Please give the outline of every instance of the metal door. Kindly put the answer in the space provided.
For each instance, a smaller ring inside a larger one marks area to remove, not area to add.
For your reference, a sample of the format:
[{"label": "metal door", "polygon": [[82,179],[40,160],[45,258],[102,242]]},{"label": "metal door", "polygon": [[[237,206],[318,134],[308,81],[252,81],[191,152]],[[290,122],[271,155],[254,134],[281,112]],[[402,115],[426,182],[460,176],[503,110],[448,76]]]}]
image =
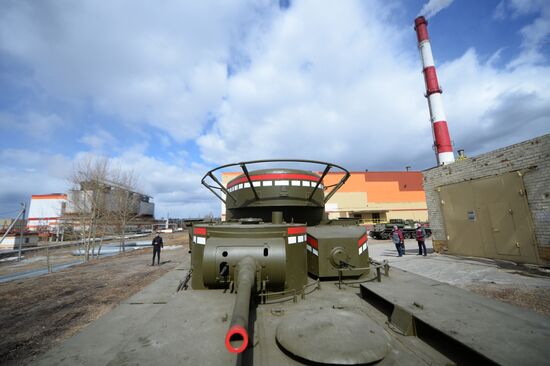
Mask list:
[{"label": "metal door", "polygon": [[511,172],[492,177],[478,179],[440,187],[441,205],[447,234],[449,252],[459,254],[512,260],[520,262],[533,263],[539,262],[531,215],[521,174],[517,172]]},{"label": "metal door", "polygon": [[449,251],[451,253],[472,256],[484,256],[485,252],[483,247],[483,243],[480,239],[481,235],[479,225],[471,182],[464,182],[440,187],[441,207],[443,212]]},{"label": "metal door", "polygon": [[511,172],[496,176],[472,181],[475,201],[479,209],[486,212],[483,222],[485,232],[486,248],[488,252],[494,250],[496,258],[509,259],[516,261],[532,263],[538,263],[538,254],[536,248],[536,243],[533,231],[533,226],[522,176],[519,172]]},{"label": "metal door", "polygon": [[510,206],[508,202],[496,202],[488,204],[488,208],[490,220],[493,242],[497,253],[503,255],[510,255],[517,256],[521,255],[519,244],[516,237],[516,229]]}]

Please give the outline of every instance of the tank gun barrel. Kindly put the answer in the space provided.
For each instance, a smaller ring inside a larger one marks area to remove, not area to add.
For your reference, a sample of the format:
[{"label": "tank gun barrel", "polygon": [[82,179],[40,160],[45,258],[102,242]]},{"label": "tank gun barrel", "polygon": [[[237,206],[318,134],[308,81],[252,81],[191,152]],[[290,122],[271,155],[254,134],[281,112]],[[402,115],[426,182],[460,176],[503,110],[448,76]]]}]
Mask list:
[{"label": "tank gun barrel", "polygon": [[241,353],[246,349],[249,340],[248,333],[248,324],[250,300],[252,289],[255,283],[256,271],[257,264],[253,258],[248,256],[244,258],[238,263],[237,268],[238,273],[237,278],[237,295],[235,301],[231,322],[226,336],[225,343],[228,350],[233,353]]}]

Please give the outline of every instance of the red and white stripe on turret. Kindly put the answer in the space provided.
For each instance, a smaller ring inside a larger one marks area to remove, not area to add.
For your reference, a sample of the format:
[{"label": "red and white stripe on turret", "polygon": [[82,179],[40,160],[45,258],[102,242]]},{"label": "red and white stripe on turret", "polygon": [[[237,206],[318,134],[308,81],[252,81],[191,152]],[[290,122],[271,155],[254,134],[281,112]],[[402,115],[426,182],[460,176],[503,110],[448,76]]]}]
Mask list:
[{"label": "red and white stripe on turret", "polygon": [[415,18],[415,26],[418,42],[418,46],[423,64],[423,71],[430,114],[436,154],[438,165],[443,165],[451,163],[455,161],[442,100],[441,91],[438,80],[427,29],[427,20],[422,16]]}]

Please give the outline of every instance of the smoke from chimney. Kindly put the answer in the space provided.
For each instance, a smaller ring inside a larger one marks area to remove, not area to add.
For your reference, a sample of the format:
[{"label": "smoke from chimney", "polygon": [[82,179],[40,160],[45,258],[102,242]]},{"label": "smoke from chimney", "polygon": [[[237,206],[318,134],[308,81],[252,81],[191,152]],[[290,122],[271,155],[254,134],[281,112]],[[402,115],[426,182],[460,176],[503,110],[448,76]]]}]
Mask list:
[{"label": "smoke from chimney", "polygon": [[419,16],[423,16],[427,19],[429,19],[437,14],[437,13],[446,8],[452,4],[454,0],[431,0],[423,6],[418,15]]}]

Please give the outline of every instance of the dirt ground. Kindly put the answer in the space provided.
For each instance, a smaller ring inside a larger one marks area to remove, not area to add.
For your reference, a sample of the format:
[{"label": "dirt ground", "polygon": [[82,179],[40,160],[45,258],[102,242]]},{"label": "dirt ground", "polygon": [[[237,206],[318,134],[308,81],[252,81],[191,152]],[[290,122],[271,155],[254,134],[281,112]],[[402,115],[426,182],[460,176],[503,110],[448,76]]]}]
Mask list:
[{"label": "dirt ground", "polygon": [[475,293],[517,306],[532,310],[544,315],[550,316],[550,290],[545,288],[535,289],[529,289],[513,288],[505,285],[491,284],[487,284],[482,286],[470,286],[466,288]]},{"label": "dirt ground", "polygon": [[[23,260],[20,262],[15,261],[16,255],[12,256],[9,260],[0,260],[0,276],[47,268],[47,251],[44,243],[42,249],[24,252],[22,256]],[[78,244],[65,247],[51,248],[49,262],[52,267],[69,263],[74,263],[80,261],[84,262],[84,256],[76,256],[72,253],[79,248]],[[151,241],[153,236],[130,238],[125,241],[128,243],[146,241]],[[177,233],[173,234],[163,234],[164,240],[178,240],[182,235],[182,233]],[[103,253],[108,246],[113,243],[118,246],[119,241],[107,241],[103,243]],[[129,251],[136,249],[136,247],[127,247],[126,250]],[[99,246],[96,243],[95,251],[97,251]],[[187,238],[183,239],[187,242]],[[140,247],[138,249],[144,249]]]},{"label": "dirt ground", "polygon": [[[0,284],[0,321],[3,335],[0,340],[0,365],[19,365],[28,363],[35,357],[100,317],[118,304],[177,266],[187,254],[187,232],[174,234],[163,234],[165,249],[161,254],[161,266],[151,266],[152,248],[124,253],[120,255],[95,260],[57,272],[37,277]],[[184,246],[171,250],[166,250],[169,245]]]}]

